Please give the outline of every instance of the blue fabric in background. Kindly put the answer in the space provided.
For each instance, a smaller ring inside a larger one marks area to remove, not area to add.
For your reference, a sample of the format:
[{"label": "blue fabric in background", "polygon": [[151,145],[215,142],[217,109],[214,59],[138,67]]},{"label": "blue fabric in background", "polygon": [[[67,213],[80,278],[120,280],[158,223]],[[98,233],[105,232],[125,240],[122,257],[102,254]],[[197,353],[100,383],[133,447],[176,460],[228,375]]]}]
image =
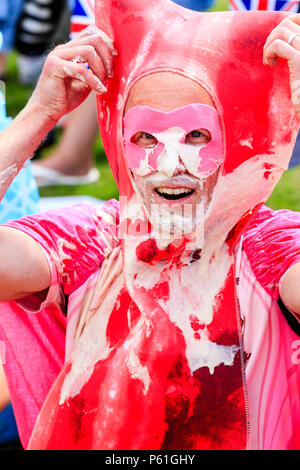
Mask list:
[{"label": "blue fabric in background", "polygon": [[18,431],[13,411],[11,404],[3,410],[0,414],[0,443],[1,445],[18,441],[19,437],[18,435]]},{"label": "blue fabric in background", "polygon": [[39,205],[40,197],[32,171],[31,163],[28,161],[25,167],[18,174],[8,189],[3,199],[0,204],[0,223],[2,224],[10,220],[14,220],[24,216],[36,213],[40,210]]},{"label": "blue fabric in background", "polygon": [[23,5],[24,0],[0,0],[0,31],[3,35],[3,44],[2,48],[3,52],[9,52],[13,49],[15,36],[15,30],[16,24],[22,11]]},{"label": "blue fabric in background", "polygon": [[189,9],[197,11],[204,11],[211,8],[214,4],[216,0],[172,0],[173,2],[186,8]]},{"label": "blue fabric in background", "polygon": [[[29,160],[13,181],[7,191],[4,197],[0,203],[0,225],[8,221],[8,220],[17,219],[23,216],[32,214],[37,212],[40,210],[39,203],[40,198],[38,189],[33,175],[30,161]],[[12,119],[6,116],[5,98],[2,92],[0,90],[0,133],[11,123]]]}]

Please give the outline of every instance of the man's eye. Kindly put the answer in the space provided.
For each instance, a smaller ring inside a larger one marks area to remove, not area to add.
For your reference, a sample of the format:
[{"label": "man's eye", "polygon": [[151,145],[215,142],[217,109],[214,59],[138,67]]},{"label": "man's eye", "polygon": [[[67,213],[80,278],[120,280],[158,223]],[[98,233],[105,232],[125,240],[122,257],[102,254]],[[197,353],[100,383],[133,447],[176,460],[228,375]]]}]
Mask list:
[{"label": "man's eye", "polygon": [[194,145],[204,145],[208,144],[211,139],[211,136],[208,130],[204,129],[197,129],[199,130],[194,130],[188,134],[187,133],[186,139],[186,143]]},{"label": "man's eye", "polygon": [[157,139],[152,135],[146,132],[139,132],[135,134],[131,140],[131,141],[137,145],[142,148],[152,148],[156,146],[157,144]]}]

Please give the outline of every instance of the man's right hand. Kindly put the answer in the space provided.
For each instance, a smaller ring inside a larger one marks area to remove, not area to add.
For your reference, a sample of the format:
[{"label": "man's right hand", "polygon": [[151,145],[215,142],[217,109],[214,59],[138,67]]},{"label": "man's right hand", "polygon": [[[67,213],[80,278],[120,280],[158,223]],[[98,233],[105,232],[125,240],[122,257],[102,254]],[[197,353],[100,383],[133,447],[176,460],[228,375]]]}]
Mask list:
[{"label": "man's right hand", "polygon": [[117,54],[112,41],[106,34],[95,26],[89,26],[72,40],[65,44],[56,47],[48,56],[36,88],[27,106],[38,106],[54,124],[64,115],[70,112],[83,102],[92,89],[97,93],[106,93],[105,80],[113,76],[113,59]]}]

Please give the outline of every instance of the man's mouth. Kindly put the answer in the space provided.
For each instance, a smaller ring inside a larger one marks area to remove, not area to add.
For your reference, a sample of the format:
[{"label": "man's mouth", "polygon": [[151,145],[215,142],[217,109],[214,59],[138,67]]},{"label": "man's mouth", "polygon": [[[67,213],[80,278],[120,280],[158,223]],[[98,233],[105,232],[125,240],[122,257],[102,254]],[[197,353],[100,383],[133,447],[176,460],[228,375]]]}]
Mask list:
[{"label": "man's mouth", "polygon": [[160,187],[155,189],[155,192],[160,196],[167,200],[179,200],[189,196],[193,194],[196,190],[188,188],[181,187],[183,188],[174,188]]}]

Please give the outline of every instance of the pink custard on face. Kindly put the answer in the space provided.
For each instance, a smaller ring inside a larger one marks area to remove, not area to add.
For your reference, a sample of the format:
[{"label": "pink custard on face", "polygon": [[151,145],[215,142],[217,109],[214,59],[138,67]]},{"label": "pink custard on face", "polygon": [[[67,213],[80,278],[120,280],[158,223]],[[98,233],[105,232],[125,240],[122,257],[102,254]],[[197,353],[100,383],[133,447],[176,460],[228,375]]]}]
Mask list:
[{"label": "pink custard on face", "polygon": [[[223,159],[223,139],[217,111],[212,106],[196,103],[168,112],[162,112],[146,106],[137,106],[130,109],[125,115],[123,120],[124,130],[124,140],[125,154],[129,169],[138,175],[143,176],[162,169],[170,177],[178,164],[180,159],[189,173],[197,178],[206,178],[217,170]],[[210,134],[211,139],[205,146],[194,145],[185,142],[187,134],[198,129],[206,129]],[[144,132],[153,135],[158,142],[155,147],[147,149],[140,147],[131,140],[139,132]]]}]

